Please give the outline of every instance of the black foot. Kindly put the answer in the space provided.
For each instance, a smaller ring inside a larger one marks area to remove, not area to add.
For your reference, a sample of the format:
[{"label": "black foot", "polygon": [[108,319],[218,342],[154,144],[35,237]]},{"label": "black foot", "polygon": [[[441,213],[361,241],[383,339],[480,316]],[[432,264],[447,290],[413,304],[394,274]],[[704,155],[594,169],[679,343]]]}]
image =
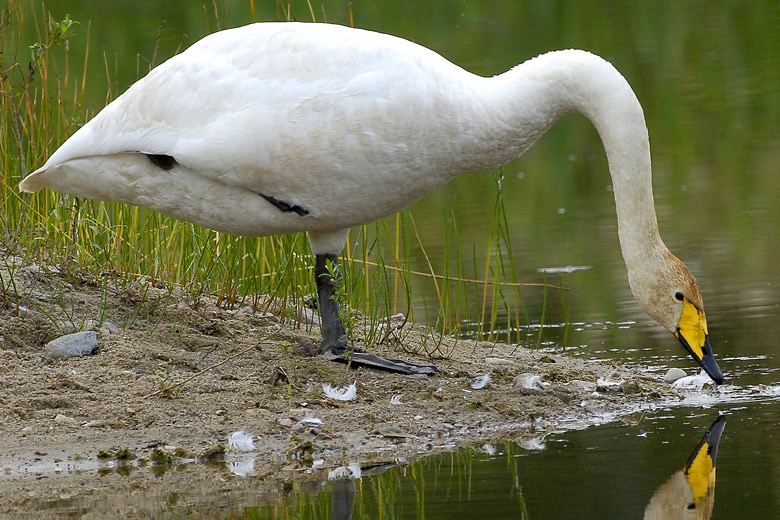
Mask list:
[{"label": "black foot", "polygon": [[433,365],[420,365],[411,363],[401,360],[384,358],[380,356],[358,350],[353,351],[344,345],[340,344],[327,346],[323,344],[318,350],[319,356],[332,361],[346,364],[350,364],[354,367],[363,367],[408,375],[415,374],[433,375],[439,372],[438,368]]},{"label": "black foot", "polygon": [[395,359],[389,359],[357,350],[353,351],[347,347],[347,336],[339,314],[339,304],[333,299],[340,279],[337,268],[337,254],[317,254],[315,265],[315,277],[317,285],[319,307],[321,319],[323,340],[317,351],[318,355],[326,359],[342,363],[404,374],[421,374],[430,375],[440,372],[434,365],[418,365]]}]

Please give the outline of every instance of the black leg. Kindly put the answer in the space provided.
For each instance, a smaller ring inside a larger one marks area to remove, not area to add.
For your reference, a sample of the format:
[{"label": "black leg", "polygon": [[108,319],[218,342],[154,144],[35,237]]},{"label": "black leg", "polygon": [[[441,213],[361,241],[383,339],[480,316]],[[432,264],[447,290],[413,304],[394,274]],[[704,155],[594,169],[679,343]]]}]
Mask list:
[{"label": "black leg", "polygon": [[[372,354],[359,351],[347,352],[347,336],[339,315],[339,303],[333,298],[341,278],[339,273],[336,254],[317,254],[315,262],[315,273],[323,339],[318,349],[318,355],[335,362],[350,363],[354,366],[361,366],[405,374],[433,374],[439,371],[434,365],[418,365],[395,359],[388,359]],[[327,265],[330,260],[333,266],[332,273],[328,271]]]},{"label": "black leg", "polygon": [[[336,356],[342,355],[346,349],[346,334],[339,315],[339,304],[333,297],[341,278],[339,273],[336,254],[316,255],[315,266],[315,274],[323,340],[317,354],[327,356],[331,355]],[[332,263],[335,280],[327,268],[328,262]]]}]

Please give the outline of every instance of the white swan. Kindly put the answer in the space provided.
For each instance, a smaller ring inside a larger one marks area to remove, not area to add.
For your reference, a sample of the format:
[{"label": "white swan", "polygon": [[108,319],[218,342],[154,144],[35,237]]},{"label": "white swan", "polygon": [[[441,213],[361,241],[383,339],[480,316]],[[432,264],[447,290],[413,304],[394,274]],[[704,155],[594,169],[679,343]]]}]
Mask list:
[{"label": "white swan", "polygon": [[648,313],[674,335],[718,384],[723,378],[711,353],[700,291],[688,269],[668,251],[659,236],[652,194],[649,144],[642,109],[628,83],[609,63],[589,53],[575,50],[546,53],[492,79],[474,76],[430,50],[397,37],[328,24],[260,23],[211,34],[154,69],[89,121],[19,185],[23,191],[35,191],[45,186],[57,191],[145,206],[170,216],[232,234],[255,236],[307,231],[316,259],[315,271],[323,321],[323,340],[319,353],[342,354],[346,340],[333,299],[334,282],[326,273],[326,261],[335,261],[351,228],[397,212],[460,174],[498,167],[521,155],[563,114],[580,111],[594,123],[603,141],[614,186],[621,245],[632,291]]}]

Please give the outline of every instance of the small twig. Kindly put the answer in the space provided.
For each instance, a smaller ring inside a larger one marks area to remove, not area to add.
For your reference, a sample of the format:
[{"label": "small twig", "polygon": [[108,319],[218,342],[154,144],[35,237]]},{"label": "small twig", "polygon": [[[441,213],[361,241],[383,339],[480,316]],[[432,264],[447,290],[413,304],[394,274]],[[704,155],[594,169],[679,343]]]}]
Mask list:
[{"label": "small twig", "polygon": [[435,289],[437,293],[437,297],[440,305],[442,302],[441,292],[437,280],[437,276],[430,261],[426,251],[425,250],[416,227],[416,223],[410,213],[410,218],[414,232],[423,255],[426,262],[430,271],[430,276],[433,280]]},{"label": "small twig", "polygon": [[276,373],[274,378],[274,382],[279,379],[283,379],[286,383],[290,385],[294,388],[300,391],[303,389],[300,386],[294,383],[292,379],[284,368],[280,366],[276,366]]},{"label": "small twig", "polygon": [[207,357],[209,356],[219,348],[219,345],[216,345],[204,354],[198,362],[199,363],[204,362]]},{"label": "small twig", "polygon": [[256,344],[241,351],[216,364],[204,369],[182,381],[172,385],[143,396],[143,399],[153,397],[160,394],[167,393],[176,388],[180,388],[194,379],[205,373],[249,352],[249,351],[254,350],[261,344],[275,335],[283,329],[284,325],[272,332],[263,338]]},{"label": "small twig", "polygon": [[492,280],[482,280],[466,278],[447,276],[436,274],[422,272],[384,264],[381,265],[375,262],[362,260],[357,258],[350,258],[351,261],[380,267],[399,272],[408,272],[409,274],[442,280],[483,285],[500,285],[510,287],[545,287],[569,291],[569,288],[561,286],[540,282],[511,282],[503,281],[499,282]]}]

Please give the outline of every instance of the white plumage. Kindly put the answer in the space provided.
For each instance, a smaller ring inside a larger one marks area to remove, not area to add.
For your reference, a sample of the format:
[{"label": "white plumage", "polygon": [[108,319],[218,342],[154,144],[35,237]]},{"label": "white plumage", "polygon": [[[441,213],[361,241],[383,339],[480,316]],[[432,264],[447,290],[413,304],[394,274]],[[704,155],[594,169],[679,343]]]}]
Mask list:
[{"label": "white plumage", "polygon": [[686,267],[666,249],[659,235],[652,195],[649,143],[642,109],[626,80],[607,62],[585,51],[560,51],[541,55],[491,79],[473,75],[428,49],[393,36],[328,24],[260,23],[211,34],[151,71],[80,129],[19,186],[23,191],[34,191],[46,186],[58,191],[140,205],[223,232],[252,236],[307,231],[317,260],[315,271],[324,334],[319,353],[342,361],[402,371],[430,373],[437,370],[356,353],[345,357],[346,339],[333,296],[335,284],[327,275],[326,265],[343,248],[349,228],[395,213],[458,175],[499,166],[522,154],[562,115],[576,111],[588,116],[600,133],[609,160],[619,223],[619,236],[633,292],[649,314],[680,339],[687,349],[718,383],[723,379],[711,353],[699,287]]},{"label": "white plumage", "polygon": [[[48,162],[24,181],[22,190],[35,190],[45,185],[60,191],[147,206],[165,214],[233,234],[255,236],[303,231],[338,231],[395,213],[463,171],[477,169],[463,161],[462,143],[477,140],[469,99],[479,92],[485,79],[469,74],[429,50],[396,37],[324,24],[260,23],[209,35],[150,72],[91,120],[52,155]],[[256,194],[261,193],[308,210],[307,216],[281,212]],[[164,174],[142,154],[171,155],[178,164]],[[449,90],[462,92],[462,99],[453,98]]]},{"label": "white plumage", "polygon": [[491,383],[492,379],[490,375],[487,373],[474,379],[470,384],[471,388],[476,389],[483,389]]},{"label": "white plumage", "polygon": [[351,385],[343,387],[334,387],[329,384],[323,384],[323,391],[327,397],[335,400],[348,401],[356,399],[357,395],[357,391],[356,382],[353,382]]},{"label": "white plumage", "polygon": [[257,451],[253,443],[253,436],[249,433],[245,431],[236,431],[230,435],[228,442],[229,448],[234,451],[241,452],[250,452]]}]

